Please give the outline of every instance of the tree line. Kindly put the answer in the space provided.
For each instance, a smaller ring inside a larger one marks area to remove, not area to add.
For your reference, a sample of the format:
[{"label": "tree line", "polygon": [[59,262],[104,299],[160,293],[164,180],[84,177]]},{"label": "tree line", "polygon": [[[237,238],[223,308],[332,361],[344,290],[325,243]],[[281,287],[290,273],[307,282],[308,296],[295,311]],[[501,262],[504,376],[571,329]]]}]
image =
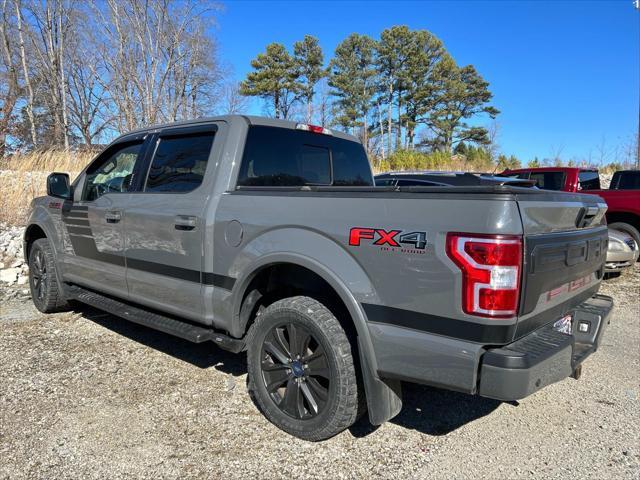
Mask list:
[{"label": "tree line", "polygon": [[196,117],[211,113],[225,100],[236,110],[244,105],[233,84],[224,84],[224,69],[217,55],[217,45],[211,32],[218,4],[205,0],[0,0],[0,156],[11,151],[56,147],[67,148],[76,144],[90,145],[108,140],[117,132],[123,132],[143,125]]},{"label": "tree line", "polygon": [[[377,40],[354,32],[337,46],[332,58],[326,63],[318,39],[309,35],[294,44],[292,54],[281,43],[272,43],[251,62],[252,69],[241,84],[241,91],[244,95],[261,97],[269,102],[271,113],[278,118],[304,118],[310,122],[313,116],[322,126],[335,125],[359,136],[370,151],[375,151],[384,157],[397,150],[421,148],[431,151],[451,152],[460,144],[490,145],[491,141],[488,129],[472,122],[480,115],[493,119],[500,113],[491,103],[492,97],[488,84],[472,65],[458,66],[440,39],[426,30],[413,30],[401,25],[385,29]],[[294,107],[304,105],[304,115]]]},{"label": "tree line", "polygon": [[250,97],[264,98],[266,115],[341,129],[359,136],[379,168],[385,165],[430,165],[439,158],[464,157],[475,168],[518,166],[519,159],[501,154],[497,141],[497,111],[489,85],[473,65],[458,66],[440,39],[426,30],[413,30],[401,25],[387,28],[376,38],[354,33],[341,41],[327,60],[317,38],[307,34],[290,49],[279,43],[271,43],[251,61],[251,70],[240,83],[220,58],[213,30],[220,5],[211,0],[0,0],[0,158],[13,152],[103,144],[118,134],[145,125],[226,113],[248,113]]}]

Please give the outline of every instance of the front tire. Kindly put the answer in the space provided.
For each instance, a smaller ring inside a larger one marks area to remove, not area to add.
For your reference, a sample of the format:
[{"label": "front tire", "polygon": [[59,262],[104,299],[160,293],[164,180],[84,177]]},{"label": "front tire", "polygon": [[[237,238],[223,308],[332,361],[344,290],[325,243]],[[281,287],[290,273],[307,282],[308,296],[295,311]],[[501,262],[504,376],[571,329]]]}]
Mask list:
[{"label": "front tire", "polygon": [[38,310],[44,313],[50,313],[62,311],[68,309],[68,305],[64,298],[61,287],[58,282],[54,255],[49,240],[45,238],[41,238],[34,241],[30,248],[29,255],[29,282],[31,293],[33,303]]},{"label": "front tire", "polygon": [[299,438],[314,441],[328,439],[354,424],[358,413],[358,387],[351,346],[344,330],[334,315],[323,304],[309,297],[298,296],[280,300],[267,307],[257,318],[249,333],[248,360],[249,388],[263,413],[271,422],[283,430]]}]

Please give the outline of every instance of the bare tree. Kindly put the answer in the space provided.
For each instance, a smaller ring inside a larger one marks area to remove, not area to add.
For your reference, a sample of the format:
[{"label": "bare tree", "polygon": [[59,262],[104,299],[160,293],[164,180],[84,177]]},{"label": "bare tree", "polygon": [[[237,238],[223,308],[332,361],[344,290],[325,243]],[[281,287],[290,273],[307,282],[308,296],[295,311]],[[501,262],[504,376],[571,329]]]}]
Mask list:
[{"label": "bare tree", "polygon": [[200,115],[210,110],[215,100],[216,87],[220,80],[220,70],[215,53],[215,45],[211,36],[206,33],[212,22],[211,13],[218,7],[215,3],[190,0],[179,2],[171,0],[152,2],[144,0],[107,0],[106,3],[95,3],[94,8],[102,33],[96,40],[104,68],[108,75],[110,82],[102,81],[101,86],[108,91],[118,118],[119,129],[132,129],[142,124],[155,123]]},{"label": "bare tree", "polygon": [[333,120],[332,111],[332,105],[330,89],[326,79],[322,79],[319,83],[317,103],[315,110],[316,110],[318,124],[324,127],[331,125]]},{"label": "bare tree", "polygon": [[92,145],[95,139],[100,137],[112,124],[113,116],[107,108],[106,92],[99,86],[99,72],[92,66],[98,62],[90,53],[84,51],[82,55],[74,55],[70,61],[69,76],[69,115],[71,125],[76,128],[85,144]]},{"label": "bare tree", "polygon": [[597,161],[600,166],[604,166],[610,156],[611,152],[607,145],[606,136],[603,135],[601,138],[599,143],[595,146],[597,157]]},{"label": "bare tree", "polygon": [[548,166],[562,166],[563,161],[562,160],[562,153],[564,149],[564,145],[552,145],[550,149],[551,157],[545,160],[543,163]]},{"label": "bare tree", "polygon": [[20,55],[24,78],[25,86],[27,90],[27,97],[25,109],[28,117],[31,143],[34,148],[37,144],[36,128],[33,109],[34,105],[34,93],[27,64],[27,55],[26,57],[24,34],[22,16],[22,9],[21,0],[15,0],[15,5],[17,24],[19,43]]},{"label": "bare tree", "polygon": [[495,120],[493,120],[487,129],[488,143],[486,147],[489,154],[492,162],[495,162],[500,152],[499,135],[500,137],[500,124]]},{"label": "bare tree", "polygon": [[35,67],[40,86],[43,90],[45,102],[53,119],[53,130],[54,142],[58,145],[62,145],[65,149],[69,149],[69,130],[67,106],[66,48],[70,38],[74,35],[73,28],[79,24],[74,17],[76,10],[76,0],[48,0],[44,2],[36,0],[31,0],[26,7],[30,14],[32,28],[28,31],[30,40],[30,51],[34,53]]},{"label": "bare tree", "polygon": [[0,21],[0,108],[1,115],[0,120],[0,157],[5,154],[7,146],[7,141],[13,113],[20,95],[20,84],[18,60],[14,38],[13,20],[10,15],[7,0],[2,0],[2,5]]},{"label": "bare tree", "polygon": [[250,98],[241,94],[240,91],[240,86],[239,82],[232,81],[223,85],[222,89],[222,93],[218,110],[221,114],[241,114],[246,112],[249,106]]}]

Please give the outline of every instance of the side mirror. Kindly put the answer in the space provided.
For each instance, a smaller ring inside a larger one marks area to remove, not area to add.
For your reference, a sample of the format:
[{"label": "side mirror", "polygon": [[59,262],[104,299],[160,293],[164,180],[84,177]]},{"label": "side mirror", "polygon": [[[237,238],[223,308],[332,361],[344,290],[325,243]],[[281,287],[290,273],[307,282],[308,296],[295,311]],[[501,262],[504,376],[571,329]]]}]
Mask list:
[{"label": "side mirror", "polygon": [[69,175],[65,173],[54,172],[47,176],[47,194],[50,196],[65,199],[71,199],[71,189]]}]

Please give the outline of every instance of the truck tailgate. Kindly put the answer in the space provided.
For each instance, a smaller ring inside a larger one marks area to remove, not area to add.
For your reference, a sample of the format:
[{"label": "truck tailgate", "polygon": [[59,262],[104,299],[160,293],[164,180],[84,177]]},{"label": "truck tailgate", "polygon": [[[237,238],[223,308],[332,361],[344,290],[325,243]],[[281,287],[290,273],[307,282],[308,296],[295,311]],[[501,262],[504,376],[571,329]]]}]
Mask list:
[{"label": "truck tailgate", "polygon": [[607,227],[603,220],[607,205],[598,197],[590,195],[538,192],[534,194],[518,194],[518,204],[523,223],[524,239],[524,260],[518,325],[516,331],[516,339],[568,313],[574,307],[596,292],[603,275],[608,241]]}]

